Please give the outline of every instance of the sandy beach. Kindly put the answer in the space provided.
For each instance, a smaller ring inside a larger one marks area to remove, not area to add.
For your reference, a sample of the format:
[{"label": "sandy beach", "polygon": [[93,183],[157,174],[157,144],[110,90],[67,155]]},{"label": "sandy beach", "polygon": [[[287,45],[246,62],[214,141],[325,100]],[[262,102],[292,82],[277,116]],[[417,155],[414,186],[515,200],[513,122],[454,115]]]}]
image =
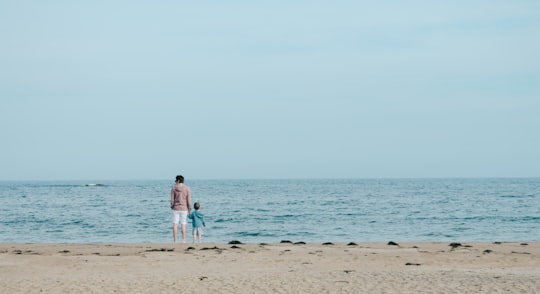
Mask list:
[{"label": "sandy beach", "polygon": [[179,244],[43,244],[0,243],[0,293],[255,293],[540,293],[540,242],[498,243],[458,243],[398,242],[391,246],[389,242],[367,243],[297,243],[255,244],[227,244],[223,243]]}]

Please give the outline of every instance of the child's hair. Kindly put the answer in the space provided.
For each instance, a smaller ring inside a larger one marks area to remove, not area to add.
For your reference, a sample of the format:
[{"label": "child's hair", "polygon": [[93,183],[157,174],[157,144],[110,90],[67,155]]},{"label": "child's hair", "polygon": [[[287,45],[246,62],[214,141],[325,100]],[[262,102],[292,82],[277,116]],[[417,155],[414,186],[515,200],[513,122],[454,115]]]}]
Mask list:
[{"label": "child's hair", "polygon": [[200,209],[200,205],[199,202],[195,202],[194,204],[194,208],[195,210],[199,210]]}]

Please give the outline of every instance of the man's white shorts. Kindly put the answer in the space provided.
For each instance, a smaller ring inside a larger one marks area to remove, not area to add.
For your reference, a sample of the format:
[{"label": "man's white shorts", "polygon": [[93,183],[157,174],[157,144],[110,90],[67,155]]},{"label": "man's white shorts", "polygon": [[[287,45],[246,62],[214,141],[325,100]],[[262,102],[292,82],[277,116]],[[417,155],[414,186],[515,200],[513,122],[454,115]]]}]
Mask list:
[{"label": "man's white shorts", "polygon": [[179,211],[173,210],[173,224],[179,224],[179,223],[186,226],[187,222],[188,211]]}]

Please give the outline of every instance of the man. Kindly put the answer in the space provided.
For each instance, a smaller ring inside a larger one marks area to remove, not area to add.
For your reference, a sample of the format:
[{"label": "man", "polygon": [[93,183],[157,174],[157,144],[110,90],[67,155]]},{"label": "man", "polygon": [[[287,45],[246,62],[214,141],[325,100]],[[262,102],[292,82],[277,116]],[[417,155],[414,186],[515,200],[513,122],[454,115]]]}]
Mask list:
[{"label": "man", "polygon": [[184,184],[184,177],[179,174],[176,178],[175,184],[171,190],[171,195],[170,206],[173,211],[173,235],[174,243],[178,242],[177,241],[177,236],[178,224],[181,223],[182,242],[185,243],[186,241],[186,233],[187,217],[191,212],[191,192],[189,187]]}]

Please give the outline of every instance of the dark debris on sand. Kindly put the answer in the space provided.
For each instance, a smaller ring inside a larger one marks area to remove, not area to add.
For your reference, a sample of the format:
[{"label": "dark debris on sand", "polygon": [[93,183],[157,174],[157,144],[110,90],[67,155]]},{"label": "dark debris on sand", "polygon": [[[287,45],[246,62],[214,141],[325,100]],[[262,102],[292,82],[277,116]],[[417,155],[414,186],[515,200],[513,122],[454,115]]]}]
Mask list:
[{"label": "dark debris on sand", "polygon": [[216,250],[220,251],[225,249],[219,248],[216,246],[212,247],[204,247],[199,250]]},{"label": "dark debris on sand", "polygon": [[463,246],[461,243],[453,242],[448,245],[449,246],[453,248],[453,249]]},{"label": "dark debris on sand", "polygon": [[174,248],[161,248],[159,249],[151,249],[144,251],[147,252],[170,252],[174,251]]}]

